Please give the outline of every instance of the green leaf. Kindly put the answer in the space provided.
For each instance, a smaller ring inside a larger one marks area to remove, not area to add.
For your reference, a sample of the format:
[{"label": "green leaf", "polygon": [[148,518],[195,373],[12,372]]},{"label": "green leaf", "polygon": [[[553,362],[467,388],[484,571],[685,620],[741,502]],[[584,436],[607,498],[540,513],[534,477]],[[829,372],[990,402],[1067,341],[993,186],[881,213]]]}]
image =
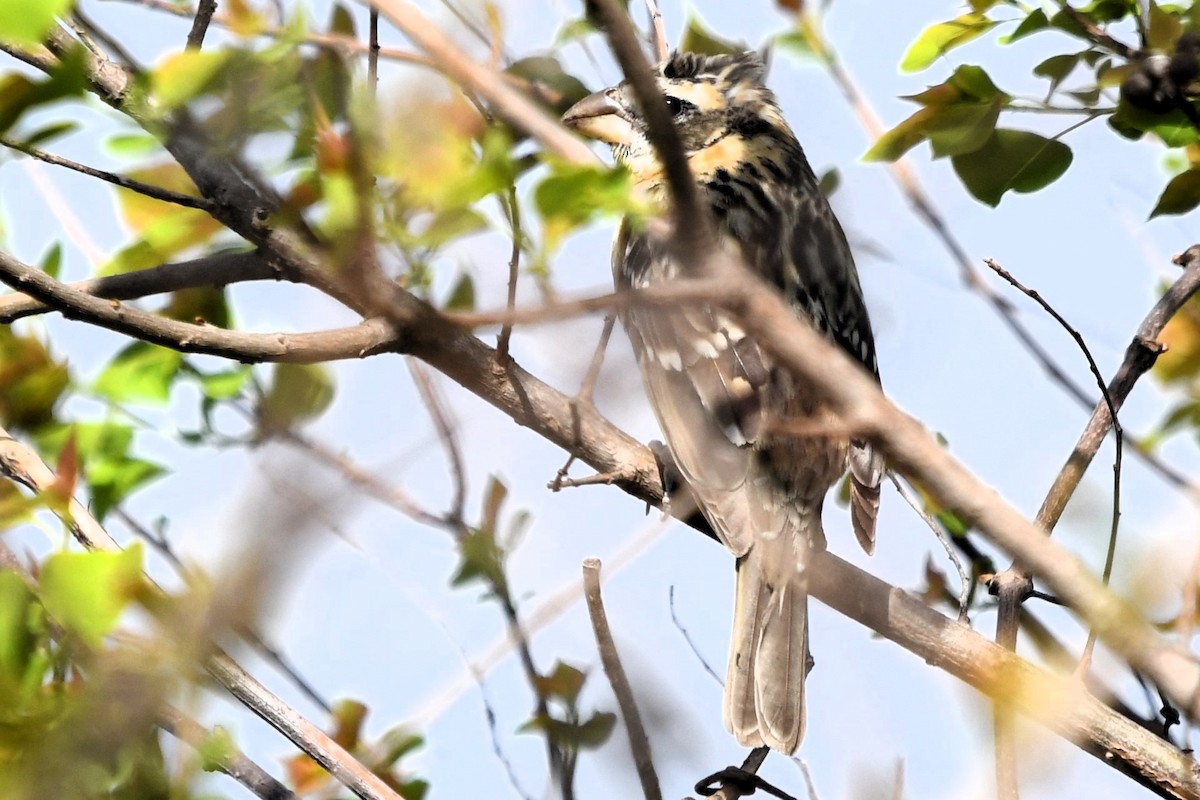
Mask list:
[{"label": "green leaf", "polygon": [[597,749],[607,742],[615,728],[617,717],[613,712],[595,712],[590,718],[578,726],[577,741],[580,749]]},{"label": "green leaf", "polygon": [[944,108],[925,125],[923,133],[930,141],[934,158],[957,155],[973,152],[981,147],[992,136],[1001,108],[1001,101],[997,99],[989,103],[958,104]]},{"label": "green leaf", "polygon": [[[36,81],[18,73],[0,74],[0,134],[5,133],[14,126],[24,113],[39,106],[51,103],[64,98],[82,96],[88,84],[87,69],[87,58],[83,46],[79,45],[70,48],[61,56],[59,62],[44,80]],[[22,4],[16,2],[13,7],[22,9]]]},{"label": "green leaf", "polygon": [[0,3],[0,41],[22,46],[40,45],[56,23],[56,17],[63,15],[74,5],[74,0],[6,0]]},{"label": "green leaf", "polygon": [[1200,168],[1191,168],[1175,176],[1169,181],[1150,214],[1150,219],[1165,214],[1175,215],[1187,213],[1200,205]]},{"label": "green leaf", "polygon": [[928,67],[940,56],[952,48],[960,46],[978,37],[998,24],[980,13],[972,13],[960,16],[953,20],[936,24],[925,29],[905,53],[900,64],[901,70],[907,72],[919,71]]},{"label": "green leaf", "polygon": [[1079,63],[1082,53],[1064,54],[1049,57],[1033,68],[1033,74],[1050,79],[1049,94],[1053,94],[1061,83],[1075,68]]},{"label": "green leaf", "polygon": [[455,285],[445,303],[444,309],[448,311],[473,311],[475,307],[475,292],[473,280],[469,274],[463,273]]},{"label": "green leaf", "polygon": [[233,760],[238,754],[239,750],[232,736],[227,728],[218,725],[211,730],[200,742],[195,748],[200,760],[201,769],[207,772],[222,772],[227,770]]},{"label": "green leaf", "polygon": [[956,172],[970,193],[982,202],[995,207],[999,203],[1004,193],[1010,190],[1026,193],[1041,189],[1061,176],[1069,166],[1074,156],[1067,145],[1032,132],[1004,129],[997,129],[985,145],[977,150],[952,157],[952,163]]},{"label": "green leaf", "polygon": [[565,72],[557,59],[547,56],[539,56],[520,59],[507,68],[504,72],[527,83],[532,97],[545,107],[553,111],[556,116],[561,115],[574,104],[590,94],[586,86],[577,78]]},{"label": "green leaf", "polygon": [[1150,0],[1148,12],[1149,22],[1146,35],[1146,45],[1148,49],[1168,53],[1174,49],[1175,43],[1183,32],[1184,26],[1176,15],[1169,12],[1153,0]]},{"label": "green leaf", "polygon": [[121,501],[135,489],[163,474],[165,470],[160,466],[129,455],[134,433],[129,425],[110,421],[101,423],[60,424],[43,426],[35,433],[40,450],[52,458],[56,458],[70,436],[74,433],[78,454],[82,461],[84,477],[91,494],[91,510],[100,521],[115,504]]},{"label": "green leaf", "polygon": [[150,72],[150,89],[157,102],[166,109],[174,109],[182,106],[206,90],[224,67],[228,64],[233,53],[227,50],[183,50],[169,55]]},{"label": "green leaf", "polygon": [[32,591],[17,572],[9,570],[0,571],[0,702],[7,708],[12,708],[15,697],[25,683],[29,667],[36,651],[42,626],[40,618],[41,607]]},{"label": "green leaf", "polygon": [[559,166],[534,189],[534,201],[537,211],[543,218],[547,248],[553,250],[569,232],[588,223],[600,215],[619,216],[640,211],[633,198],[632,180],[628,171],[621,167],[609,169],[599,165],[580,165],[570,164]]},{"label": "green leaf", "polygon": [[491,587],[503,586],[505,581],[503,563],[504,553],[498,548],[492,531],[481,529],[475,529],[459,541],[460,557],[459,565],[451,581],[452,586],[459,587],[475,580],[482,580]]},{"label": "green leaf", "polygon": [[1004,44],[1010,44],[1033,33],[1050,27],[1050,22],[1044,10],[1040,8],[1035,8],[1025,17],[1021,21],[1011,34],[999,37],[999,43]]},{"label": "green leaf", "polygon": [[94,385],[94,391],[116,402],[145,401],[161,404],[169,399],[170,391],[183,360],[182,354],[177,351],[145,342],[135,342],[118,353],[99,376]]},{"label": "green leaf", "polygon": [[126,550],[115,552],[59,553],[51,556],[44,564],[40,578],[42,600],[51,616],[69,631],[79,636],[90,646],[97,647],[112,630],[122,612],[131,600],[138,596],[144,587],[142,547],[138,542]]},{"label": "green leaf", "polygon": [[112,135],[105,143],[105,148],[107,152],[115,156],[133,158],[141,158],[159,151],[162,146],[158,139],[149,134],[141,133],[128,133]]},{"label": "green leaf", "polygon": [[694,15],[689,17],[687,26],[679,46],[679,50],[697,53],[703,55],[720,55],[741,53],[749,49],[744,43],[737,42],[719,37],[708,28],[699,17]]},{"label": "green leaf", "polygon": [[48,251],[40,263],[39,268],[49,276],[57,280],[60,274],[62,262],[62,246],[60,242],[55,242]]},{"label": "green leaf", "polygon": [[550,674],[536,677],[536,688],[542,696],[561,700],[568,709],[574,706],[586,681],[586,673],[579,669],[558,660]]},{"label": "green leaf", "polygon": [[205,373],[193,368],[188,372],[198,380],[204,396],[210,400],[218,401],[231,399],[240,395],[244,389],[252,373],[251,368],[247,365],[243,365],[230,370],[213,373]]},{"label": "green leaf", "polygon": [[334,385],[330,372],[321,365],[280,363],[275,366],[272,383],[262,400],[258,409],[259,425],[265,434],[311,420],[321,414],[330,406],[334,396]]},{"label": "green leaf", "polygon": [[53,420],[56,407],[70,381],[68,366],[55,360],[45,345],[34,336],[22,336],[15,333],[10,326],[0,326],[0,388],[0,425],[23,430],[33,430]]}]

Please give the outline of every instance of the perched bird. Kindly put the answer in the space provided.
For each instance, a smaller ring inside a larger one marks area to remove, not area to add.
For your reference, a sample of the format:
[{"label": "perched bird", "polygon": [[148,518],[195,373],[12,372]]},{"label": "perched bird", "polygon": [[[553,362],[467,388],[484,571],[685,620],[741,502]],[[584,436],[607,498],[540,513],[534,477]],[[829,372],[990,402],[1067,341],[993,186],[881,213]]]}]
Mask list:
[{"label": "perched bird", "polygon": [[[767,745],[786,754],[796,751],[805,727],[804,683],[809,666],[806,568],[811,551],[825,549],[821,515],[824,496],[850,468],[852,527],[865,550],[873,550],[883,462],[867,443],[837,434],[836,420],[808,385],[772,363],[771,357],[722,310],[697,303],[669,307],[632,306],[622,317],[670,453],[703,514],[737,561],[736,602],[724,702],[725,725],[743,746]],[[764,84],[765,65],[755,53],[713,56],[677,52],[656,67],[656,81],[673,120],[721,246],[732,248],[756,274],[776,287],[798,315],[878,376],[873,335],[849,245],[771,91]],[[652,198],[667,199],[665,180],[631,87],[623,83],[581,100],[562,117],[567,126],[611,145],[614,154]],[[622,226],[613,255],[617,288],[642,288],[670,282],[687,274],[663,239]]]}]

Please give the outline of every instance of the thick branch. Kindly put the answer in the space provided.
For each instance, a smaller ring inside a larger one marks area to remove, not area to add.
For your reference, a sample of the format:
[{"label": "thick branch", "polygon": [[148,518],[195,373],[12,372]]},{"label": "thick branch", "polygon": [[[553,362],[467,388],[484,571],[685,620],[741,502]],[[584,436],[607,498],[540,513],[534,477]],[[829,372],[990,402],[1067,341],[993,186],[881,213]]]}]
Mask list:
[{"label": "thick branch", "polygon": [[371,319],[352,327],[313,333],[250,333],[179,321],[163,317],[74,289],[0,251],[0,281],[60,311],[65,317],[85,321],[135,338],[181,351],[218,355],[242,362],[283,361],[297,363],[312,363],[345,358],[360,358],[396,347],[397,341],[393,328],[383,319]]},{"label": "thick branch", "polygon": [[[285,270],[250,251],[220,253],[185,262],[163,264],[157,267],[81,281],[66,285],[70,289],[97,297],[115,300],[135,299],[184,289],[204,287],[220,287],[240,282],[266,280],[287,280]],[[9,324],[24,317],[56,310],[55,306],[40,301],[22,292],[0,296],[0,324]]]}]

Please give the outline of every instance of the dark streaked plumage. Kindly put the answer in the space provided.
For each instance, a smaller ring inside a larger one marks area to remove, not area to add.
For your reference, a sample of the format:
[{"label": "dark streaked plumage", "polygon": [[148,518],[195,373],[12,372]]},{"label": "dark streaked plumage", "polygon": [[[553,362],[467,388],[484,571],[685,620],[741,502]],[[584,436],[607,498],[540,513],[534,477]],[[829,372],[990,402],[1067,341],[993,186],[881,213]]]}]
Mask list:
[{"label": "dark streaked plumage", "polygon": [[[806,568],[810,550],[825,548],[820,512],[826,492],[850,469],[852,525],[863,548],[873,550],[883,461],[868,445],[819,431],[837,422],[806,385],[772,364],[770,358],[723,312],[704,306],[684,305],[669,309],[632,308],[623,316],[652,403],[674,459],[706,517],[737,559],[737,592],[725,700],[725,724],[744,746],[767,745],[788,753],[795,751],[804,731],[804,680],[809,665]],[[763,80],[764,66],[755,53],[709,57],[678,52],[657,67],[658,84],[672,113],[693,174],[712,215],[721,245],[735,249],[750,267],[779,289],[799,315],[877,375],[874,341],[850,249],[802,151]],[[613,152],[652,197],[665,195],[662,174],[631,89],[624,83],[583,100],[564,115],[566,124],[612,145]],[[640,288],[671,281],[684,273],[661,240],[622,228],[613,255],[617,286]]]}]

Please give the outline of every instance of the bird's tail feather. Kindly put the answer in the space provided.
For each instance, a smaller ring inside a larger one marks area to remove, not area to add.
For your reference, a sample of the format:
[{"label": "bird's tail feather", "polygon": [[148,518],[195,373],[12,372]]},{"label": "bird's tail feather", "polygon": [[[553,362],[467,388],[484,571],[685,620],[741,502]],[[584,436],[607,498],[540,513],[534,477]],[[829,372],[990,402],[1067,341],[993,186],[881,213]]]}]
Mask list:
[{"label": "bird's tail feather", "polygon": [[733,634],[724,698],[726,726],[742,746],[755,747],[765,745],[789,755],[797,749],[805,728],[804,680],[809,666],[807,610],[807,589],[802,570],[776,590],[770,587],[753,557],[744,557],[738,561]]}]

